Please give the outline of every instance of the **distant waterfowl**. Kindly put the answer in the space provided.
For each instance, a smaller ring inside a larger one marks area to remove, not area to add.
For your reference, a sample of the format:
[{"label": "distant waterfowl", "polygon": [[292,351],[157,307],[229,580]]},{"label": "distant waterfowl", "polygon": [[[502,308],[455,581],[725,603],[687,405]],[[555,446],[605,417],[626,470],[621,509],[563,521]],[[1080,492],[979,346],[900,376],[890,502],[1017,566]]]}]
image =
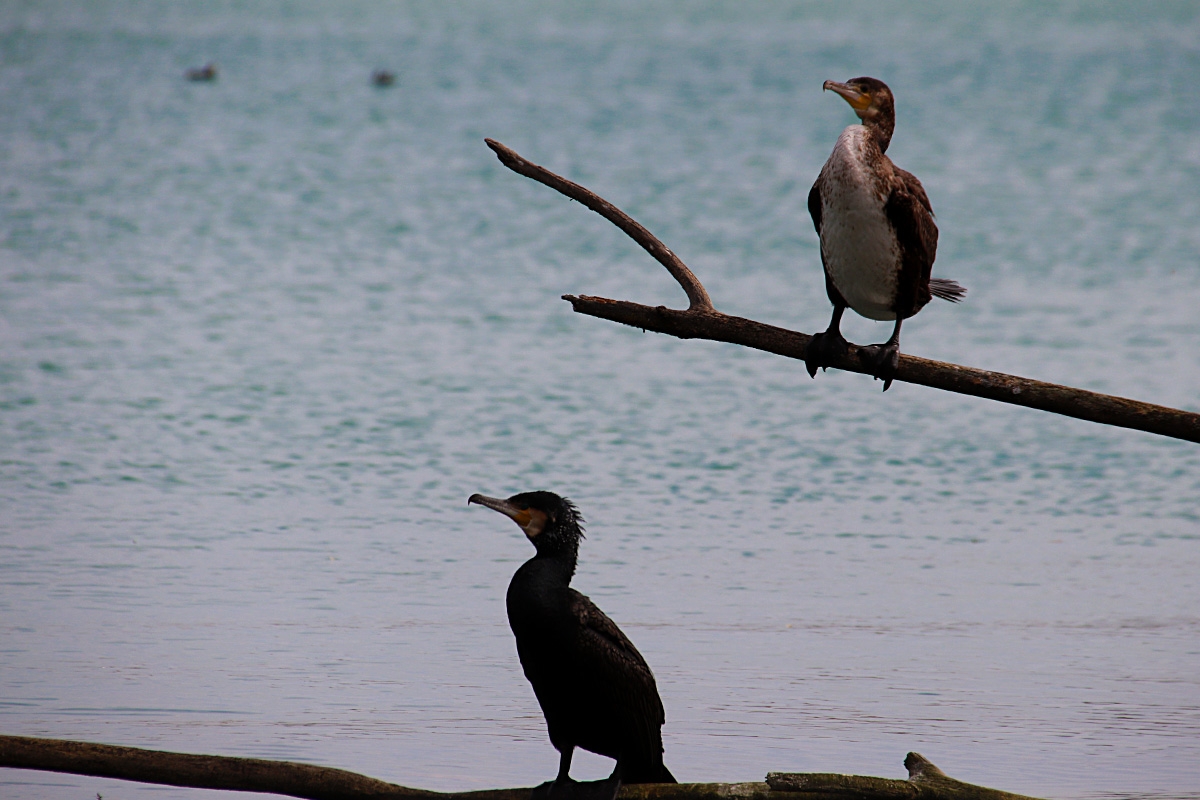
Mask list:
[{"label": "distant waterfowl", "polygon": [[203,67],[186,69],[185,78],[190,81],[202,82],[207,81],[213,81],[217,78],[218,71],[215,63],[210,62]]},{"label": "distant waterfowl", "polygon": [[875,78],[861,77],[842,83],[826,80],[822,88],[835,91],[849,103],[863,124],[846,126],[810,192],[807,204],[819,238],[827,292],[834,307],[829,329],[812,337],[804,358],[811,377],[848,349],[840,330],[841,317],[848,306],[867,319],[896,321],[889,341],[866,347],[875,377],[884,381],[884,391],[890,386],[898,366],[901,322],[919,312],[934,296],[957,303],[967,291],[955,281],[930,277],[939,235],[929,199],[918,178],[897,166],[885,155],[895,127],[894,98],[888,86]]},{"label": "distant waterfowl", "polygon": [[384,87],[393,85],[395,81],[395,75],[389,71],[380,69],[374,71],[371,76],[372,83],[377,86]]},{"label": "distant waterfowl", "polygon": [[[551,742],[561,755],[557,778],[535,790],[535,796],[548,795],[552,798],[614,798],[622,783],[675,783],[674,777],[664,765],[661,729],[666,717],[651,669],[630,640],[590,599],[569,587],[576,566],[579,543],[583,537],[582,520],[573,503],[549,491],[522,493],[504,500],[474,493],[468,501],[496,510],[514,520],[534,545],[537,553],[516,571],[507,591],[507,611],[522,666],[542,709]],[[617,760],[609,780],[581,785],[568,776],[576,746]]]}]

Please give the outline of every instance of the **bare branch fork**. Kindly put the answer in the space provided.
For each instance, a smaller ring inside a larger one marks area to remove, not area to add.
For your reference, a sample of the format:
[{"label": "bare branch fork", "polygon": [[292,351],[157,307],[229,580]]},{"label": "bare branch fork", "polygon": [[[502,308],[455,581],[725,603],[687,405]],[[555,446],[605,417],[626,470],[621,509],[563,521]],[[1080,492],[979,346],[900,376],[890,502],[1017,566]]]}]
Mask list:
[{"label": "bare branch fork", "polygon": [[[620,209],[584,187],[527,160],[500,142],[484,139],[504,166],[580,202],[617,226],[662,264],[680,285],[690,301],[686,311],[598,297],[563,295],[575,312],[686,339],[704,339],[732,343],[803,361],[810,335],[727,314],[716,310],[702,284],[680,259],[656,237]],[[956,365],[901,353],[895,380],[985,398],[1087,420],[1200,443],[1200,414],[1007,374]],[[870,375],[870,370],[860,348],[851,345],[846,356],[835,359],[835,368]]]}]

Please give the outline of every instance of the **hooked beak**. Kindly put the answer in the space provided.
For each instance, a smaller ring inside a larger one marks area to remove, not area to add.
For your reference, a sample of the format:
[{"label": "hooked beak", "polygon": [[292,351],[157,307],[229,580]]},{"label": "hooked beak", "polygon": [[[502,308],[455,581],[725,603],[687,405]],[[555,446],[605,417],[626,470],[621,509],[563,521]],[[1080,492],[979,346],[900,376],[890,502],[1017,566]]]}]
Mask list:
[{"label": "hooked beak", "polygon": [[872,100],[870,95],[857,90],[847,84],[830,80],[826,80],[823,85],[823,90],[831,90],[843,97],[860,116],[870,107]]},{"label": "hooked beak", "polygon": [[476,493],[469,497],[468,504],[478,504],[502,513],[512,519],[523,529],[530,524],[532,516],[528,509],[520,509],[503,499],[495,498]]},{"label": "hooked beak", "polygon": [[549,521],[549,516],[545,512],[535,508],[520,508],[506,500],[486,496],[479,494],[473,494],[468,500],[468,504],[476,503],[497,511],[514,520],[530,540],[534,541],[546,527]]}]

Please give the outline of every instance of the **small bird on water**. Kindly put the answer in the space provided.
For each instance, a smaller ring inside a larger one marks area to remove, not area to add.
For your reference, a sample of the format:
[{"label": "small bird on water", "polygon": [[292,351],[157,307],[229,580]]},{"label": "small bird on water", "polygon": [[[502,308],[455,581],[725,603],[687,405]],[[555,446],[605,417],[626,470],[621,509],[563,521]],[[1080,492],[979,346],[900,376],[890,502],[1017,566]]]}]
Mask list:
[{"label": "small bird on water", "polygon": [[190,68],[185,71],[185,78],[190,81],[197,82],[208,82],[215,81],[218,74],[216,63],[210,62],[201,67],[197,68]]},{"label": "small bird on water", "polygon": [[[514,520],[533,544],[537,553],[514,573],[507,592],[507,611],[522,666],[542,709],[551,742],[561,755],[557,779],[534,789],[534,798],[612,800],[623,783],[676,783],[675,779],[664,765],[661,729],[666,717],[651,669],[630,640],[591,600],[569,586],[577,564],[579,542],[583,538],[582,519],[575,505],[551,491],[534,491],[502,499],[474,494],[467,501],[493,509]],[[616,759],[614,771],[606,781],[579,783],[568,776],[575,747]]]},{"label": "small bird on water", "polygon": [[810,377],[847,351],[847,343],[840,331],[841,317],[847,307],[872,320],[896,320],[890,340],[864,348],[873,376],[884,381],[884,392],[891,384],[898,366],[900,328],[903,320],[915,315],[935,296],[953,302],[960,301],[967,291],[955,281],[930,277],[936,254],[938,231],[927,194],[917,177],[898,167],[885,155],[895,127],[894,98],[888,86],[880,80],[861,76],[844,83],[826,80],[822,88],[836,92],[849,103],[863,124],[845,127],[809,194],[808,207],[818,234],[828,296],[835,308],[828,329],[812,338],[804,356]]}]

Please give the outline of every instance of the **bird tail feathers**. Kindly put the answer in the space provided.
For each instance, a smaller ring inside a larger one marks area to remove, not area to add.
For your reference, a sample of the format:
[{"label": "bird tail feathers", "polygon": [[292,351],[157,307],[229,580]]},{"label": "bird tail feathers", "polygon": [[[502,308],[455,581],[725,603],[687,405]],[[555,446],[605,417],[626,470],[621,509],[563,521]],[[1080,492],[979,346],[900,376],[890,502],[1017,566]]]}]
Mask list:
[{"label": "bird tail feathers", "polygon": [[930,291],[933,296],[955,303],[961,301],[967,292],[966,288],[953,280],[937,278],[930,278]]}]

